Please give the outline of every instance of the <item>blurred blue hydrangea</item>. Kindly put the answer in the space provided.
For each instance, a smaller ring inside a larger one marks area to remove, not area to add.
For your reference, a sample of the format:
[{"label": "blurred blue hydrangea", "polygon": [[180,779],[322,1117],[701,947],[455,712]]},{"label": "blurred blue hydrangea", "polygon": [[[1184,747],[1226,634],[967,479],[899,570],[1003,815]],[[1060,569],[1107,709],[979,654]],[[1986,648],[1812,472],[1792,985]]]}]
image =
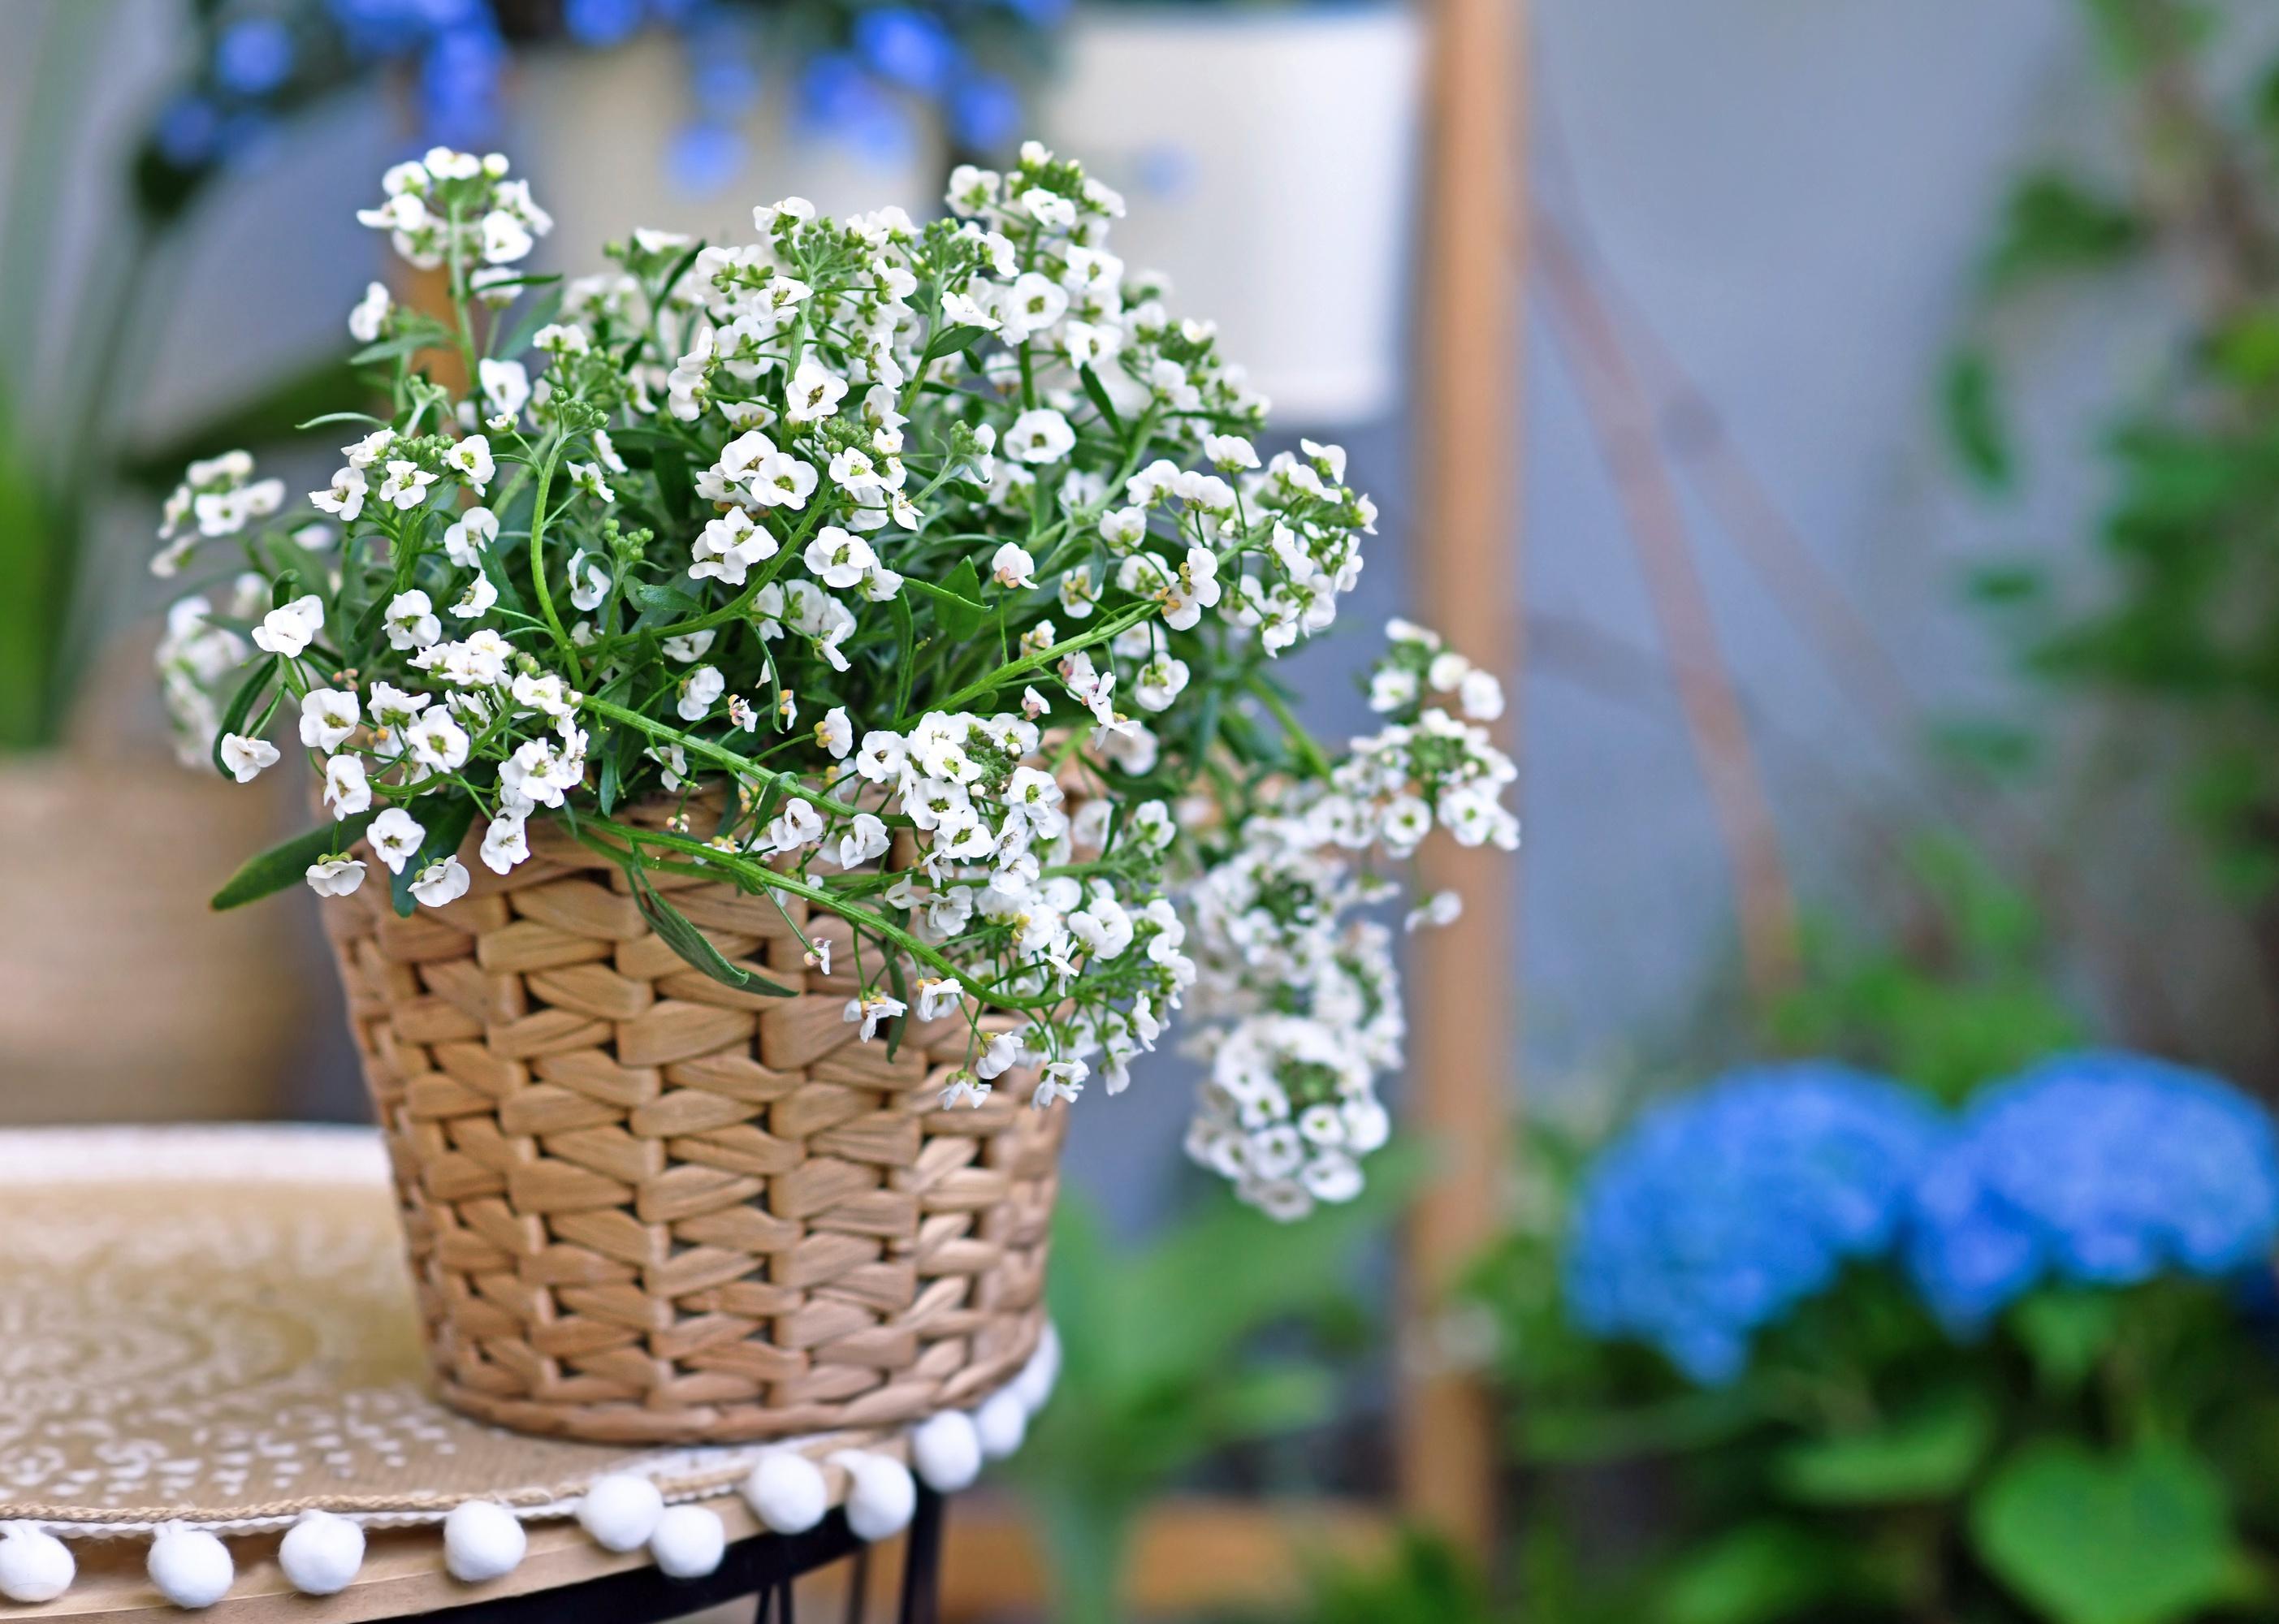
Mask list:
[{"label": "blurred blue hydrangea", "polygon": [[222,32],[215,44],[214,76],[224,88],[242,96],[262,96],[280,88],[291,73],[295,51],[290,32],[280,19],[269,17],[253,17],[234,23]]},{"label": "blurred blue hydrangea", "polygon": [[1721,1385],[1741,1374],[1753,1334],[1832,1282],[1846,1260],[1881,1252],[1895,1241],[1911,1187],[1943,1132],[1938,1118],[1921,1097],[1898,1084],[1832,1064],[1813,1063],[1746,1070],[1649,1111],[1598,1158],[1578,1195],[1566,1260],[1566,1298],[1578,1323],[1597,1336],[1636,1338],[1655,1346],[1696,1382]]},{"label": "blurred blue hydrangea", "polygon": [[1906,1258],[1926,1303],[1954,1329],[1969,1331],[2045,1278],[2109,1286],[2135,1283],[2172,1269],[2201,1275],[2229,1275],[2263,1259],[2279,1234],[2279,1143],[2263,1108],[2217,1077],[2148,1058],[2117,1053],[2056,1057],[1981,1096],[1918,1184]]}]

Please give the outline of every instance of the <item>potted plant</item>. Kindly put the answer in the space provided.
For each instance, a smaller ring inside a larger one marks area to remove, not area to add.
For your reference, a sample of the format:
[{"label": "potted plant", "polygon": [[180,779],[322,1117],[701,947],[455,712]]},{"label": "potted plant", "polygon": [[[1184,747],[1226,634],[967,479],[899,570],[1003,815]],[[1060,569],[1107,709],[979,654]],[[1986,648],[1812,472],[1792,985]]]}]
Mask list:
[{"label": "potted plant", "polygon": [[[1176,318],[1108,245],[1120,198],[1034,145],[1009,173],[960,170],[944,218],[920,226],[894,209],[836,223],[796,198],[756,211],[757,242],[717,247],[645,232],[615,246],[616,273],[564,284],[518,269],[551,221],[504,161],[440,149],[392,170],[366,221],[449,283],[449,320],[396,307],[378,284],[350,318],[392,409],[322,423],[354,436],[311,518],[281,511],[241,458],[203,463],[171,509],[162,569],[258,575],[257,601],[200,611],[253,655],[217,684],[216,765],[250,781],[297,742],[318,770],[320,826],[247,864],[215,900],[225,908],[303,882],[323,896],[399,1181],[439,1377],[453,1402],[509,1424],[622,1440],[746,1438],[906,1418],[978,1398],[1017,1371],[1041,1335],[1041,1261],[1063,1109],[1096,1084],[1113,1095],[1185,1006],[1216,1056],[1193,1147],[1253,1202],[1285,1217],[1354,1195],[1386,1122],[1373,1084],[1399,1058],[1390,929],[1364,914],[1399,895],[1400,863],[1436,826],[1469,843],[1515,844],[1508,762],[1478,724],[1502,706],[1494,678],[1399,622],[1371,690],[1387,724],[1334,760],[1293,719],[1274,659],[1334,619],[1375,516],[1331,446],[1259,456],[1262,410],[1200,321]],[[433,354],[473,382],[464,399],[419,365]]]}]

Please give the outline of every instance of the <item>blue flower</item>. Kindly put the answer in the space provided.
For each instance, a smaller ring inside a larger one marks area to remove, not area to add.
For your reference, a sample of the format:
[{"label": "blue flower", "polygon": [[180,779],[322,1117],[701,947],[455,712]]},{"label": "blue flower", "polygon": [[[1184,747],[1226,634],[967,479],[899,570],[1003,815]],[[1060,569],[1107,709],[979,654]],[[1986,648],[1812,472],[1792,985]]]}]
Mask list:
[{"label": "blue flower", "polygon": [[849,55],[834,51],[817,55],[808,63],[797,84],[797,127],[803,135],[838,141],[869,162],[884,166],[903,161],[913,148],[913,134],[908,115],[902,104]]},{"label": "blue flower", "polygon": [[1935,1312],[1954,1329],[1971,1330],[2045,1278],[2105,1286],[2136,1283],[2170,1271],[2221,1276],[2258,1262],[2279,1236],[2279,1141],[2263,1108],[2217,1077],[2142,1056],[2091,1053],[2050,1060],[1982,1096],[1919,1183],[1906,1257],[1919,1290]]},{"label": "blue flower", "polygon": [[702,119],[684,126],[674,137],[667,155],[668,172],[675,187],[687,195],[701,198],[714,195],[725,189],[741,172],[747,158],[745,137],[734,126]]},{"label": "blue flower", "polygon": [[946,103],[949,128],[955,142],[966,151],[986,154],[1009,149],[1022,126],[1023,112],[1018,94],[1009,82],[999,75],[978,73],[965,75],[952,88]]},{"label": "blue flower", "polygon": [[168,103],[159,114],[152,134],[155,145],[166,162],[178,170],[195,170],[213,157],[219,143],[222,120],[211,103],[199,96],[184,95]]},{"label": "blue flower", "polygon": [[621,42],[636,32],[643,19],[643,0],[565,0],[562,13],[564,28],[576,42],[591,47],[603,47]]},{"label": "blue flower", "polygon": [[490,137],[497,122],[497,91],[508,54],[503,41],[487,27],[454,27],[437,35],[421,60],[418,86],[420,105],[432,138],[455,146],[472,146]]},{"label": "blue flower", "polygon": [[241,96],[263,96],[283,84],[291,73],[295,54],[291,34],[284,24],[272,17],[255,17],[233,24],[222,33],[216,43],[214,64],[215,79],[225,88]]},{"label": "blue flower", "polygon": [[1652,1109],[1599,1157],[1578,1195],[1566,1260],[1566,1298],[1578,1323],[1596,1336],[1636,1337],[1658,1348],[1696,1382],[1721,1385],[1742,1372],[1753,1335],[1832,1283],[1846,1260],[1880,1253],[1895,1241],[1910,1188],[1942,1131],[1937,1116],[1922,1098],[1897,1084],[1831,1064],[1814,1063],[1739,1071],[1697,1092]]},{"label": "blue flower", "polygon": [[852,27],[854,49],[871,70],[888,82],[928,95],[939,93],[958,62],[959,47],[941,21],[928,13],[902,6],[881,6],[859,12]]}]

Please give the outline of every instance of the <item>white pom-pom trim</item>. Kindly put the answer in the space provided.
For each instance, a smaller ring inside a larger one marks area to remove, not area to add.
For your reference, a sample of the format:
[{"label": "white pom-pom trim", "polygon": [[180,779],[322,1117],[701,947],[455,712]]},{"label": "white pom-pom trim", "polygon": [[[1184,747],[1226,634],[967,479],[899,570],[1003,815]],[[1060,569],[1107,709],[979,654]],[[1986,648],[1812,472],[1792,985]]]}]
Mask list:
[{"label": "white pom-pom trim", "polygon": [[20,1604],[33,1605],[57,1599],[67,1590],[75,1576],[75,1562],[64,1541],[27,1524],[12,1523],[0,1536],[0,1596]]},{"label": "white pom-pom trim", "polygon": [[909,1524],[915,1512],[917,1490],[909,1470],[891,1457],[848,1449],[833,1453],[829,1462],[848,1471],[851,1481],[844,1509],[849,1528],[861,1539],[871,1543],[891,1536]]},{"label": "white pom-pom trim", "polygon": [[444,1521],[444,1540],[446,1568],[456,1578],[470,1584],[495,1579],[513,1571],[526,1551],[527,1537],[520,1521],[506,1506],[492,1501],[471,1501],[456,1507]]},{"label": "white pom-pom trim", "polygon": [[234,1561],[228,1550],[215,1535],[172,1524],[161,1528],[153,1542],[147,1560],[147,1572],[153,1583],[171,1603],[186,1609],[201,1609],[213,1605],[226,1595],[234,1579]]},{"label": "white pom-pom trim", "polygon": [[366,1550],[364,1529],[350,1520],[318,1510],[310,1510],[285,1534],[279,1549],[279,1563],[287,1578],[303,1594],[328,1597],[343,1590],[356,1578]]},{"label": "white pom-pom trim", "polygon": [[1040,1411],[1050,1398],[1059,1373],[1061,1362],[1061,1346],[1055,1331],[1048,1322],[1042,1331],[1037,1349],[1010,1385],[1031,1416]]},{"label": "white pom-pom trim", "polygon": [[909,1435],[913,1469],[930,1489],[945,1493],[959,1491],[978,1479],[983,1462],[980,1440],[972,1419],[963,1413],[953,1410],[938,1413],[914,1428]]},{"label": "white pom-pom trim", "polygon": [[981,1448],[987,1459],[1001,1459],[1018,1451],[1025,1435],[1027,1411],[1017,1393],[1008,1387],[990,1396],[973,1414]]},{"label": "white pom-pom trim", "polygon": [[657,1567],[671,1579],[692,1579],[710,1574],[720,1567],[725,1550],[725,1530],[718,1515],[701,1505],[683,1505],[664,1511],[656,1524],[648,1544]]},{"label": "white pom-pom trim", "polygon": [[741,1493],[755,1514],[771,1531],[780,1534],[800,1534],[816,1527],[828,1512],[828,1487],[822,1471],[804,1455],[786,1449],[765,1453],[745,1479]]},{"label": "white pom-pom trim", "polygon": [[652,1479],[632,1473],[613,1473],[594,1481],[579,1502],[576,1514],[578,1521],[600,1545],[615,1553],[633,1551],[649,1542],[665,1512],[663,1495]]}]

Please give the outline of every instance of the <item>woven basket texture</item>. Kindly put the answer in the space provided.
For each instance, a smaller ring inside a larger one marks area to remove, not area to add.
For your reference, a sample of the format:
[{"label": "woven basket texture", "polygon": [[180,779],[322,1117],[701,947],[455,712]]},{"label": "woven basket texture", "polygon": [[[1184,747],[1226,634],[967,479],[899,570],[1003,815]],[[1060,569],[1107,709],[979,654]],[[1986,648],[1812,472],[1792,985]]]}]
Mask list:
[{"label": "woven basket texture", "polygon": [[[789,999],[737,992],[691,968],[648,927],[616,865],[533,816],[531,858],[502,878],[464,853],[475,884],[460,901],[398,918],[379,864],[359,892],[326,905],[356,1038],[391,1154],[430,1357],[448,1403],[519,1430],[615,1443],[727,1443],[892,1424],[976,1402],[1016,1375],[1041,1337],[1043,1268],[1065,1111],[1029,1108],[1029,1081],[1009,1073],[984,1107],[939,1109],[939,1092],[968,1053],[963,1017],[911,1023],[894,1060],[843,1018],[856,984],[845,922],[783,899],[810,939],[833,941],[833,976],[817,974],[775,901],[687,877],[655,875],[655,885],[730,958],[802,991]],[[654,828],[671,808],[630,814]]]}]

